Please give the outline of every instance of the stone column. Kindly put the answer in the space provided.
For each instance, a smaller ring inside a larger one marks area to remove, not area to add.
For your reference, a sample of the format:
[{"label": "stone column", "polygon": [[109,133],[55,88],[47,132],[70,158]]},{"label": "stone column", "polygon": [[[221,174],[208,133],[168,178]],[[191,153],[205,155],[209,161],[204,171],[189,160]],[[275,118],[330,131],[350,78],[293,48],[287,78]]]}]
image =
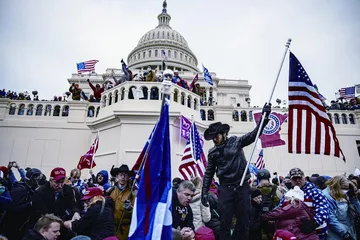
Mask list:
[{"label": "stone column", "polygon": [[206,101],[208,104],[209,107],[209,102],[210,90],[207,86],[206,88]]}]

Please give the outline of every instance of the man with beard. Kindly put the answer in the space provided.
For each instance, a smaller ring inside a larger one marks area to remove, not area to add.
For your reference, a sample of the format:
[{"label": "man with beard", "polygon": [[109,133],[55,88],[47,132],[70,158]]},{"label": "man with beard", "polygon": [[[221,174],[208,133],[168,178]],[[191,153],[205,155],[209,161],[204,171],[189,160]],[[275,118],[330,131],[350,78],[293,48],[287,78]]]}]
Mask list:
[{"label": "man with beard", "polygon": [[[269,120],[268,118],[271,111],[271,104],[267,104],[263,108],[262,114],[265,119],[263,125],[258,124],[254,130],[242,136],[232,136],[228,138],[228,133],[230,129],[230,125],[217,122],[209,125],[209,128],[205,131],[204,136],[206,140],[213,140],[215,146],[209,150],[208,157],[208,163],[204,177],[202,195],[202,201],[203,205],[207,206],[209,188],[213,177],[216,171],[220,184],[219,189],[219,198],[218,198],[220,209],[221,226],[220,239],[240,239],[244,240],[249,239],[250,205],[250,187],[248,181],[251,175],[248,169],[246,169],[247,163],[244,153],[243,148],[254,142],[258,131],[262,132]],[[236,225],[233,234],[231,235],[231,228],[234,214],[236,219]],[[241,179],[244,173],[246,173],[245,182],[240,186]]]}]

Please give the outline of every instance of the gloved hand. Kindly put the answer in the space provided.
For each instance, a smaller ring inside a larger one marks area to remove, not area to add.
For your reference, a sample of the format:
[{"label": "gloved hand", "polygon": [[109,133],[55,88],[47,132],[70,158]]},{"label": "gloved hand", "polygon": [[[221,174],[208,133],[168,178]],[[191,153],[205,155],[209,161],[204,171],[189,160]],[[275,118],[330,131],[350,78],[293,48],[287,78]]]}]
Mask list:
[{"label": "gloved hand", "polygon": [[202,193],[201,200],[202,205],[206,207],[210,206],[209,205],[207,198],[208,200],[208,193]]},{"label": "gloved hand", "polygon": [[343,237],[344,240],[355,240],[350,234],[348,231]]},{"label": "gloved hand", "polygon": [[265,103],[263,108],[262,111],[262,115],[266,114],[265,115],[265,119],[269,119],[268,118],[271,112],[271,105],[272,107],[271,103],[267,104],[268,103]]},{"label": "gloved hand", "polygon": [[131,211],[133,207],[132,208],[131,201],[129,200],[125,200],[124,205],[124,209],[128,211]]},{"label": "gloved hand", "polygon": [[310,220],[302,218],[301,220],[300,218],[301,223],[300,227],[300,231],[303,233],[308,234],[312,233],[318,226],[318,225],[315,220]]}]

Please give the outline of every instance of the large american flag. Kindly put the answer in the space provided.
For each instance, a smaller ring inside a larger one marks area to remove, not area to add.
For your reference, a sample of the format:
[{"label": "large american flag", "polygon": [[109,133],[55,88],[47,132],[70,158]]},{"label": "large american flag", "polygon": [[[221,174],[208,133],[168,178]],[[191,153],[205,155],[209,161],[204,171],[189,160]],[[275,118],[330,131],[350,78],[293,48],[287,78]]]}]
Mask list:
[{"label": "large american flag", "polygon": [[194,177],[203,177],[205,172],[206,166],[207,165],[206,160],[200,141],[200,136],[195,124],[194,122],[191,127],[189,135],[179,169],[181,174],[185,180],[189,180]]},{"label": "large american flag", "polygon": [[331,122],[321,101],[318,93],[311,81],[305,70],[293,53],[290,53],[289,93],[289,101],[288,152],[290,153],[317,154],[334,156],[341,158],[345,161],[345,158],[339,144],[334,127]]},{"label": "large american flag", "polygon": [[263,150],[261,150],[259,154],[258,158],[255,165],[258,170],[260,170],[265,168],[265,162],[263,158]]},{"label": "large american flag", "polygon": [[77,67],[78,73],[87,72],[95,72],[95,64],[100,61],[96,60],[90,60],[88,61],[77,63]]},{"label": "large american flag", "polygon": [[341,97],[345,99],[350,99],[355,97],[355,86],[352,87],[342,88],[339,90],[340,94],[340,98]]}]

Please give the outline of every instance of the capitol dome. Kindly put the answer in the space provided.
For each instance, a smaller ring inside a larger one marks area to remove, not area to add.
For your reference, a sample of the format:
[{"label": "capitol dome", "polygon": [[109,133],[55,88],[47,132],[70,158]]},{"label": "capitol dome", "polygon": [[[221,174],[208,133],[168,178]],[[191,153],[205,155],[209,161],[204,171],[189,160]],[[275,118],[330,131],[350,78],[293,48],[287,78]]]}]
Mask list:
[{"label": "capitol dome", "polygon": [[172,29],[169,24],[171,17],[167,12],[167,4],[165,0],[163,4],[163,10],[158,16],[159,23],[157,27],[144,34],[140,39],[137,46],[130,53],[127,60],[129,67],[133,69],[145,70],[149,65],[154,69],[162,69],[162,62],[164,58],[163,52],[165,52],[167,68],[174,70],[183,71],[198,72],[197,66],[198,62],[196,57],[190,49],[186,40],[180,33]]}]

